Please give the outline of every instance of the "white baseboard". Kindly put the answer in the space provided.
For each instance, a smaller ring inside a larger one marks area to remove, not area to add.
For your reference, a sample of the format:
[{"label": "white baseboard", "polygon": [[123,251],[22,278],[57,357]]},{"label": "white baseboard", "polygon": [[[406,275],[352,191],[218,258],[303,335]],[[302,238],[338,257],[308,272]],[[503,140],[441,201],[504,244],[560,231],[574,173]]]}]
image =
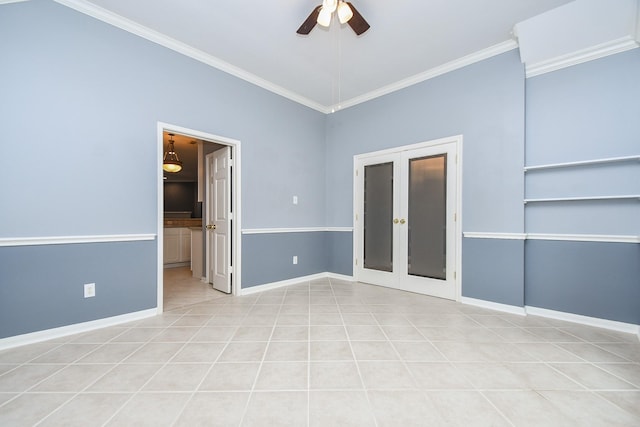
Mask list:
[{"label": "white baseboard", "polygon": [[636,325],[622,322],[598,318],[563,312],[528,306],[525,307],[527,314],[534,315],[559,320],[586,325],[622,332],[636,334],[640,336],[640,325]]},{"label": "white baseboard", "polygon": [[526,316],[526,312],[524,307],[520,307],[516,306],[499,303],[483,300],[466,297],[461,297],[460,302],[464,304],[485,308],[517,315]]},{"label": "white baseboard", "polygon": [[354,282],[355,280],[353,276],[342,275],[340,274],[328,272],[327,274],[326,272],[326,277],[333,279],[351,282]]},{"label": "white baseboard", "polygon": [[141,320],[147,318],[152,317],[158,314],[157,308],[135,312],[86,322],[20,335],[0,339],[0,350],[3,350],[44,341],[64,337],[70,335],[87,332],[106,327],[113,326],[133,321]]},{"label": "white baseboard", "polygon": [[311,275],[298,277],[281,281],[264,284],[241,289],[241,295],[248,295],[256,293],[279,288],[295,284],[299,284],[301,282],[330,278],[338,280],[350,281],[354,281],[353,277],[329,272],[324,272]]},{"label": "white baseboard", "polygon": [[631,324],[622,322],[586,316],[529,306],[521,307],[509,305],[483,300],[465,297],[461,297],[461,303],[503,312],[525,316],[532,315],[595,327],[627,333],[636,334],[640,341],[640,325]]}]

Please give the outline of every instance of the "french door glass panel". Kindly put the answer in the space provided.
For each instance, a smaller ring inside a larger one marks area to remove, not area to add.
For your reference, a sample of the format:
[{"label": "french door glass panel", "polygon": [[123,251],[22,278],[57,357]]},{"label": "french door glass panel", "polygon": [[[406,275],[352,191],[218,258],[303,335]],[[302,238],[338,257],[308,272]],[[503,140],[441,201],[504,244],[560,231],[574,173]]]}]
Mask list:
[{"label": "french door glass panel", "polygon": [[408,202],[407,222],[408,226],[408,274],[442,280],[446,280],[446,203],[447,199],[446,188],[446,154],[409,159]]},{"label": "french door glass panel", "polygon": [[393,162],[364,166],[364,227],[364,268],[390,272],[393,270]]}]

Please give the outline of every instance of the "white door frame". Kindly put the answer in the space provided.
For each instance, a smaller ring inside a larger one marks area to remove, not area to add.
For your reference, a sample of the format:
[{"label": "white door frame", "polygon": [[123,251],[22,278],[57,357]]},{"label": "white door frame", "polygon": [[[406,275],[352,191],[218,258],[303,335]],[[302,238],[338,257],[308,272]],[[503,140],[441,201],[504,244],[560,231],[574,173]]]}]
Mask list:
[{"label": "white door frame", "polygon": [[160,315],[163,311],[163,257],[164,203],[164,183],[162,165],[164,151],[163,132],[169,132],[189,136],[206,141],[226,145],[231,147],[233,161],[232,178],[233,182],[232,197],[233,224],[231,234],[233,241],[231,257],[233,277],[232,295],[241,295],[241,167],[241,142],[237,140],[187,128],[162,122],[157,122],[157,151],[156,155],[157,161],[156,173],[157,192],[157,311]]},{"label": "white door frame", "polygon": [[455,239],[456,243],[455,258],[455,268],[454,279],[456,301],[460,301],[461,297],[462,269],[462,175],[463,165],[462,161],[463,145],[463,135],[454,135],[456,136],[447,137],[429,141],[382,150],[355,155],[353,161],[353,218],[354,222],[353,233],[353,271],[354,279],[358,282],[358,267],[357,262],[364,262],[358,259],[360,240],[360,228],[356,222],[360,204],[360,197],[358,185],[357,172],[359,163],[363,160],[368,158],[397,153],[421,148],[434,147],[440,145],[454,143],[456,156],[456,204]]}]

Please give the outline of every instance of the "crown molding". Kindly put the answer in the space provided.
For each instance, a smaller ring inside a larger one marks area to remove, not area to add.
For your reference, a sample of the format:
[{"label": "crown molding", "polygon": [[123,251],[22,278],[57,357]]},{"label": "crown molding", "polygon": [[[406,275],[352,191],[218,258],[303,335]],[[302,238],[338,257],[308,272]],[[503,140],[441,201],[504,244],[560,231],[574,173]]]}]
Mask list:
[{"label": "crown molding", "polygon": [[450,72],[518,48],[518,43],[514,40],[507,40],[507,41],[497,44],[485,49],[481,50],[431,69],[362,95],[334,105],[329,108],[331,112],[351,107],[405,88]]},{"label": "crown molding", "polygon": [[135,22],[83,0],[53,0],[60,4],[131,33],[208,65],[293,101],[326,114],[330,112],[329,108],[268,81],[218,58]]},{"label": "crown molding", "polygon": [[603,43],[563,55],[546,60],[530,64],[525,64],[526,70],[526,78],[534,77],[540,75],[587,62],[640,47],[640,45],[632,36],[627,36],[618,39]]},{"label": "crown molding", "polygon": [[28,1],[30,0],[0,0],[0,5],[7,4],[22,2]]},{"label": "crown molding", "polygon": [[[220,59],[160,33],[84,0],[53,0],[60,4],[131,33],[208,65],[298,103],[325,114],[329,114],[379,97],[486,59],[517,48],[519,44],[514,40],[509,40],[471,54],[405,79],[332,106],[326,106],[316,102],[268,81]],[[4,1],[29,1],[27,0],[0,0],[0,3]]]}]

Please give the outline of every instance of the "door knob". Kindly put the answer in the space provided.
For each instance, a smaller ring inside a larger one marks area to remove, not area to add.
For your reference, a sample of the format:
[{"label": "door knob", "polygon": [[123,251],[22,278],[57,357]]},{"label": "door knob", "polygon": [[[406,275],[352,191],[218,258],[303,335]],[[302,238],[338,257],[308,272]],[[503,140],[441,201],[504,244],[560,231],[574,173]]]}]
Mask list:
[{"label": "door knob", "polygon": [[216,229],[216,225],[214,225],[208,224],[207,226],[206,224],[206,229],[209,230],[214,230]]},{"label": "door knob", "polygon": [[399,221],[396,217],[393,221],[394,224],[398,224],[399,222]]},{"label": "door knob", "polygon": [[401,219],[400,222],[400,224],[405,224],[406,223],[405,219]]}]

